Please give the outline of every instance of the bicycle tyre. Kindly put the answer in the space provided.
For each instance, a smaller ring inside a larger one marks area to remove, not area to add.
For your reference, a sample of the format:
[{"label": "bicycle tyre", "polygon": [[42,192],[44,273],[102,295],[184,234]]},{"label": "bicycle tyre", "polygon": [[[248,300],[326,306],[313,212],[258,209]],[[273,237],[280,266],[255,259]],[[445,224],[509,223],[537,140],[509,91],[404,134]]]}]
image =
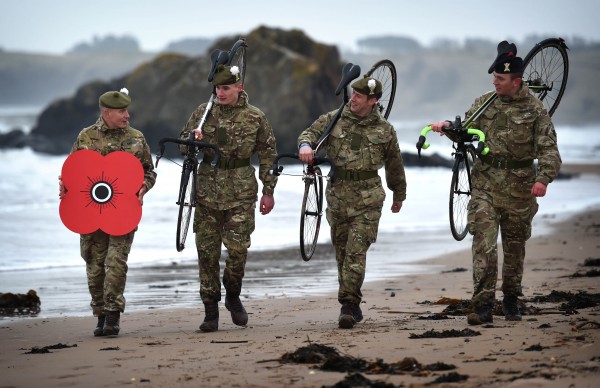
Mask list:
[{"label": "bicycle tyre", "polygon": [[567,47],[562,39],[558,38],[550,38],[537,43],[530,51],[524,59],[524,68],[523,79],[530,89],[544,104],[550,116],[555,112],[561,100],[565,90],[568,78],[569,66]]},{"label": "bicycle tyre", "polygon": [[188,233],[191,215],[195,207],[195,202],[194,198],[195,192],[195,161],[186,161],[183,168],[180,186],[180,190],[177,205],[179,205],[176,238],[176,248],[179,253],[185,248],[185,244]]},{"label": "bicycle tyre", "polygon": [[466,153],[466,157],[461,153],[456,155],[451,182],[449,200],[449,215],[451,232],[454,238],[458,241],[462,241],[466,236],[468,232],[467,209],[471,194],[471,171],[475,158],[475,153],[472,147],[464,147]]},{"label": "bicycle tyre", "polygon": [[321,170],[317,165],[313,168],[314,173],[304,178],[305,187],[301,211],[300,228],[300,243],[301,255],[304,261],[309,261],[313,255],[316,248],[322,215],[323,205],[323,179]]},{"label": "bicycle tyre", "polygon": [[385,59],[375,63],[367,73],[367,76],[372,77],[378,80],[382,83],[382,95],[377,104],[380,112],[386,119],[389,117],[393,104],[395,96],[397,84],[397,74],[395,66],[391,60]]},{"label": "bicycle tyre", "polygon": [[246,51],[247,45],[244,39],[239,39],[234,45],[229,53],[229,57],[228,66],[237,66],[240,71],[240,80],[243,84],[245,80],[246,66]]}]

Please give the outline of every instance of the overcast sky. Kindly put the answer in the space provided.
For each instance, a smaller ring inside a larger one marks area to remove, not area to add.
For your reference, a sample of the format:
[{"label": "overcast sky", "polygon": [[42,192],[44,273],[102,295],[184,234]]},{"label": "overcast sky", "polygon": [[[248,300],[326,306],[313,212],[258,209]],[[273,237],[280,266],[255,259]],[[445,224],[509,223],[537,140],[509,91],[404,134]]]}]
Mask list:
[{"label": "overcast sky", "polygon": [[333,0],[249,0],[242,2],[233,0],[221,1],[189,0],[53,0],[0,0],[0,46],[3,50],[54,53],[64,53],[78,43],[91,42],[94,37],[129,35],[135,37],[144,51],[158,51],[171,42],[190,37],[214,37],[245,34],[261,25],[286,29],[299,28],[317,41],[352,48],[358,39],[368,36],[393,35],[409,36],[428,46],[435,38],[450,38],[462,41],[465,37],[497,40],[520,40],[530,34],[568,37],[578,36],[590,41],[600,42],[600,0],[410,0],[339,1]]}]

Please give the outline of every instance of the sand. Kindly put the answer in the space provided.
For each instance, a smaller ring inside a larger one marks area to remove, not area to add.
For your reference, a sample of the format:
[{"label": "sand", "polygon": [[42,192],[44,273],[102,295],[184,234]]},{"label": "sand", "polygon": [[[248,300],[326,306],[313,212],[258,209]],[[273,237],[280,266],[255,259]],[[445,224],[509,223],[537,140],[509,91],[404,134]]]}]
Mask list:
[{"label": "sand", "polygon": [[[598,268],[583,265],[586,259],[600,258],[600,209],[591,209],[555,226],[552,235],[534,237],[528,242],[523,285],[527,310],[538,309],[538,313],[525,315],[520,322],[505,321],[503,316],[495,314],[493,324],[469,327],[464,316],[449,315],[442,320],[418,319],[441,313],[448,305],[429,303],[445,298],[469,299],[472,291],[471,250],[429,259],[431,272],[368,283],[363,286],[364,301],[361,306],[366,319],[350,331],[337,328],[339,310],[336,295],[245,300],[249,321],[247,328],[235,326],[221,302],[219,332],[205,333],[197,331],[204,314],[200,307],[170,309],[166,308],[123,314],[119,337],[93,337],[95,317],[34,318],[0,323],[0,387],[66,386],[107,387],[125,385],[151,387],[173,386],[284,387],[322,387],[342,382],[354,372],[321,370],[323,362],[303,363],[284,362],[282,357],[303,347],[321,345],[336,349],[341,355],[363,360],[371,365],[359,372],[364,378],[390,386],[425,386],[439,379],[458,379],[459,383],[443,383],[436,386],[487,387],[600,387],[600,306],[579,308],[569,313],[560,310],[561,302],[533,303],[530,299],[559,291],[597,295],[600,287],[599,277],[575,276]],[[464,334],[454,338],[410,338],[431,331],[440,333],[449,329]],[[33,349],[61,344],[69,346],[44,353],[27,354]],[[454,366],[450,371],[432,371],[430,365],[438,363]],[[382,365],[396,365],[396,373],[373,373],[382,370]],[[476,331],[479,335],[467,336],[466,329]]]}]

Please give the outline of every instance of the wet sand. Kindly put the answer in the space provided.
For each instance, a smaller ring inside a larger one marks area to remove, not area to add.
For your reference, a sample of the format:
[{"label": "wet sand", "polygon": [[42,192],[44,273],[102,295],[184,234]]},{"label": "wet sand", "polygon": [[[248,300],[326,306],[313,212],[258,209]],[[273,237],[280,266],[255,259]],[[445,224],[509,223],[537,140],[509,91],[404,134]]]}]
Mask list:
[{"label": "wet sand", "polygon": [[[362,306],[365,319],[350,331],[337,328],[338,305],[335,292],[285,297],[280,295],[244,300],[250,321],[247,327],[236,327],[221,303],[219,332],[203,333],[197,330],[204,314],[197,306],[153,309],[124,313],[119,337],[93,337],[94,317],[35,318],[13,322],[0,321],[0,387],[55,386],[84,386],[97,387],[123,385],[160,387],[165,386],[316,387],[333,385],[344,380],[350,373],[321,370],[321,362],[302,364],[282,362],[282,356],[315,343],[333,348],[343,355],[371,362],[390,364],[410,361],[414,367],[399,374],[381,373],[374,367],[360,374],[365,378],[398,386],[424,386],[440,378],[461,381],[447,386],[528,387],[596,387],[600,378],[600,306],[581,308],[568,314],[560,310],[560,303],[534,303],[533,298],[559,291],[597,295],[600,287],[598,277],[574,276],[595,268],[582,266],[586,259],[600,257],[600,209],[590,209],[554,226],[552,234],[532,238],[528,243],[524,279],[524,301],[529,309],[543,309],[534,314],[524,315],[521,322],[507,322],[502,315],[495,315],[493,325],[468,326],[465,317],[451,315],[442,320],[418,319],[443,312],[447,305],[431,303],[444,298],[469,299],[472,288],[469,249],[432,258],[426,261],[430,271],[365,283],[363,288],[364,300]],[[462,331],[466,328],[479,332],[474,336],[459,335],[455,338],[410,338],[427,332]],[[33,349],[60,344],[70,346],[41,354],[26,354]],[[432,371],[423,367],[436,363],[452,365],[454,370]]]}]

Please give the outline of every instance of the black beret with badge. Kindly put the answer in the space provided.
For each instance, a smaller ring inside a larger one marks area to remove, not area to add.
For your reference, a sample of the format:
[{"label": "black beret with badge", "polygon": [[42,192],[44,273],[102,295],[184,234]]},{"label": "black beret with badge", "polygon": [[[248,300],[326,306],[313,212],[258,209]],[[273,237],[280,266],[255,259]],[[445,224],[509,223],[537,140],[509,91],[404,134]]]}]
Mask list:
[{"label": "black beret with badge", "polygon": [[214,86],[227,85],[235,84],[240,81],[240,72],[238,66],[225,66],[221,64],[218,67],[216,71],[212,82]]},{"label": "black beret with badge", "polygon": [[104,107],[114,109],[119,109],[126,108],[131,104],[131,100],[128,89],[123,88],[119,91],[110,91],[105,93],[100,96],[99,101],[100,105]]},{"label": "black beret with badge", "polygon": [[354,82],[351,86],[352,88],[362,94],[369,96],[375,96],[379,98],[382,93],[382,86],[381,82],[367,75],[363,75],[365,76],[361,79]]},{"label": "black beret with badge", "polygon": [[496,72],[498,74],[507,74],[522,73],[524,69],[523,59],[517,56],[517,46],[513,43],[508,43],[507,41],[503,41],[498,44],[497,51],[498,53],[496,58],[488,70],[488,73]]}]

